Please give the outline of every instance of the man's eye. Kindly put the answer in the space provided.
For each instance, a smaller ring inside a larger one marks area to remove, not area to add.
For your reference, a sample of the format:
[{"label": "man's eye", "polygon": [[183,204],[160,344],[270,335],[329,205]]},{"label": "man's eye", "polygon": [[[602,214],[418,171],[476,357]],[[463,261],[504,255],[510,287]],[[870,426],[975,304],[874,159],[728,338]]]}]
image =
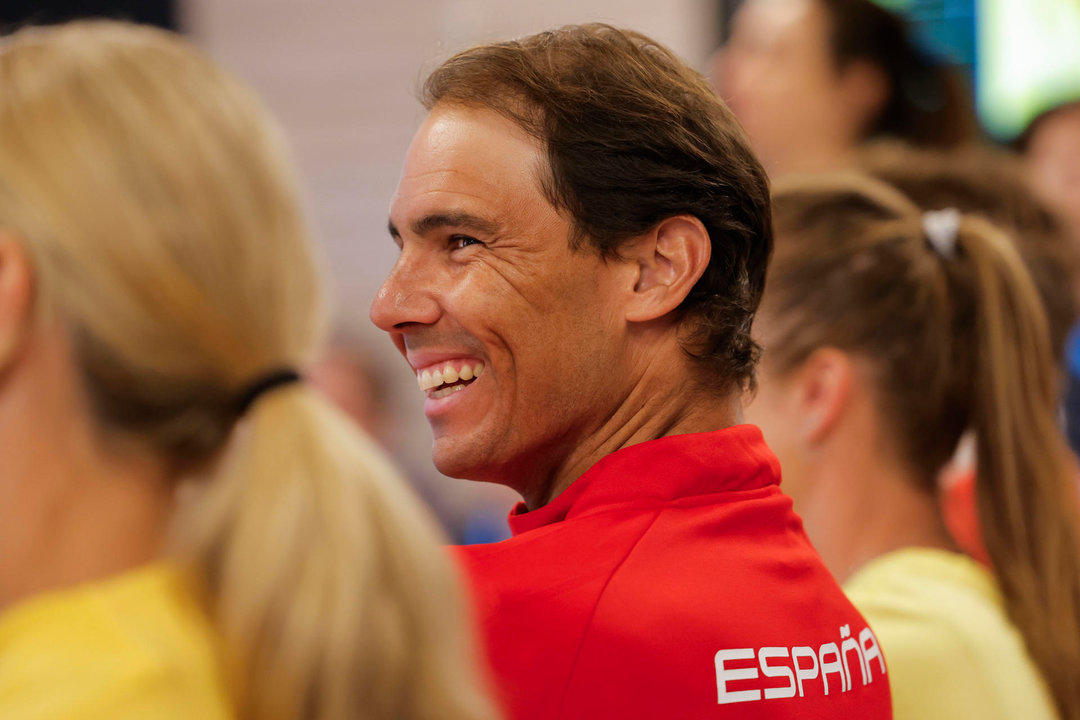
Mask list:
[{"label": "man's eye", "polygon": [[451,249],[461,249],[473,245],[483,244],[480,241],[473,237],[461,235],[453,235],[450,240]]}]

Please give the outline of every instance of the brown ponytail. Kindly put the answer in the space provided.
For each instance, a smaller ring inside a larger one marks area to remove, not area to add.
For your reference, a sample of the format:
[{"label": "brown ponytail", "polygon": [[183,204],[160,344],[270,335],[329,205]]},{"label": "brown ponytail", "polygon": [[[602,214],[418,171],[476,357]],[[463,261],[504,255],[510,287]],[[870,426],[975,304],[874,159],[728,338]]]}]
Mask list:
[{"label": "brown ponytail", "polygon": [[1056,372],[1041,306],[1033,286],[1008,240],[982,222],[970,221],[971,230],[962,233],[963,248],[973,273],[977,299],[972,427],[977,438],[977,502],[984,540],[1011,619],[1019,628],[1054,697],[1063,719],[1080,719],[1080,520],[1077,516],[1076,479],[1056,421]]},{"label": "brown ponytail", "polygon": [[793,368],[818,347],[833,346],[860,355],[871,363],[883,413],[892,425],[900,456],[928,494],[936,491],[936,473],[951,455],[965,430],[974,430],[978,449],[977,501],[986,544],[1008,611],[1065,720],[1080,720],[1080,523],[1075,475],[1057,422],[1056,375],[1045,314],[1032,281],[1010,240],[987,222],[966,216],[959,221],[954,248],[936,252],[927,238],[921,211],[895,189],[855,174],[781,182],[773,195],[778,241],[762,311],[773,329],[766,355],[779,372]]}]

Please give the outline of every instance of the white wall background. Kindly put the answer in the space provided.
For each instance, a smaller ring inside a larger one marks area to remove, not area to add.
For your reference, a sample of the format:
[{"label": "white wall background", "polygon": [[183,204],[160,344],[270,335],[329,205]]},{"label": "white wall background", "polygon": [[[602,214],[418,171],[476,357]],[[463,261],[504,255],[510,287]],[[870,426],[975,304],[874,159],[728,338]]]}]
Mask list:
[{"label": "white wall background", "polygon": [[391,365],[395,399],[405,419],[398,433],[398,451],[425,492],[451,514],[479,501],[505,506],[511,495],[468,483],[439,478],[426,460],[430,439],[413,379],[386,339],[368,323],[367,307],[398,252],[386,233],[387,208],[396,185],[405,150],[424,113],[414,97],[423,76],[449,54],[471,44],[526,34],[563,24],[602,21],[643,31],[671,47],[689,62],[700,68],[713,47],[717,24],[715,0],[543,0],[528,2],[485,0],[185,0],[182,21],[192,38],[223,64],[253,85],[280,119],[294,146],[312,225],[329,261],[338,321],[370,341],[372,351]]}]

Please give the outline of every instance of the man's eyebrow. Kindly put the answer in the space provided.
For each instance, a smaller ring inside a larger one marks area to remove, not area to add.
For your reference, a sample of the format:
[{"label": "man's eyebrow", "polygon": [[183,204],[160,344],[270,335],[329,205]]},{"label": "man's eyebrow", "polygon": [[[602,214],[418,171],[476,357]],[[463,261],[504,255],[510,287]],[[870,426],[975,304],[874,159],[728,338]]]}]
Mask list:
[{"label": "man's eyebrow", "polygon": [[[420,218],[412,224],[411,229],[414,234],[422,236],[438,228],[449,227],[459,228],[489,235],[497,234],[498,224],[490,220],[465,212],[441,212],[427,215]],[[400,238],[400,232],[391,220],[388,226],[389,234],[394,238]]]}]

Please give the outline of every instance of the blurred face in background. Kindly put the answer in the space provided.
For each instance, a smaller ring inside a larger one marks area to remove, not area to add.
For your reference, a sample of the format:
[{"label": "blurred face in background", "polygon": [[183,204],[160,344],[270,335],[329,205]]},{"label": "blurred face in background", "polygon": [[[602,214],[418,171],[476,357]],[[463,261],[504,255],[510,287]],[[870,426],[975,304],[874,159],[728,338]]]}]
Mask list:
[{"label": "blurred face in background", "polygon": [[1080,101],[1041,119],[1028,144],[1027,158],[1033,184],[1044,200],[1055,207],[1068,220],[1074,241],[1080,244]]},{"label": "blurred face in background", "polygon": [[452,476],[502,482],[525,494],[538,490],[514,485],[561,461],[575,444],[604,421],[618,402],[621,380],[627,376],[625,340],[620,338],[612,280],[620,263],[604,261],[591,247],[575,251],[570,245],[571,223],[552,206],[540,189],[539,174],[545,160],[539,143],[510,121],[489,110],[442,104],[435,107],[413,140],[390,212],[391,231],[402,252],[371,307],[372,321],[389,334],[416,374],[420,391],[426,393],[425,412],[434,433],[433,457],[438,470]]},{"label": "blurred face in background", "polygon": [[881,106],[879,75],[864,63],[854,62],[838,69],[829,42],[830,24],[826,9],[816,0],[745,0],[734,17],[729,43],[714,56],[712,73],[719,95],[729,104],[748,133],[754,149],[770,174],[825,169],[836,165],[859,140],[874,108]]},{"label": "blurred face in background", "polygon": [[386,447],[392,447],[392,420],[388,415],[385,397],[385,381],[376,370],[374,361],[349,347],[331,344],[314,365],[307,370],[306,377],[311,384],[320,390],[351,418],[358,426]]}]

